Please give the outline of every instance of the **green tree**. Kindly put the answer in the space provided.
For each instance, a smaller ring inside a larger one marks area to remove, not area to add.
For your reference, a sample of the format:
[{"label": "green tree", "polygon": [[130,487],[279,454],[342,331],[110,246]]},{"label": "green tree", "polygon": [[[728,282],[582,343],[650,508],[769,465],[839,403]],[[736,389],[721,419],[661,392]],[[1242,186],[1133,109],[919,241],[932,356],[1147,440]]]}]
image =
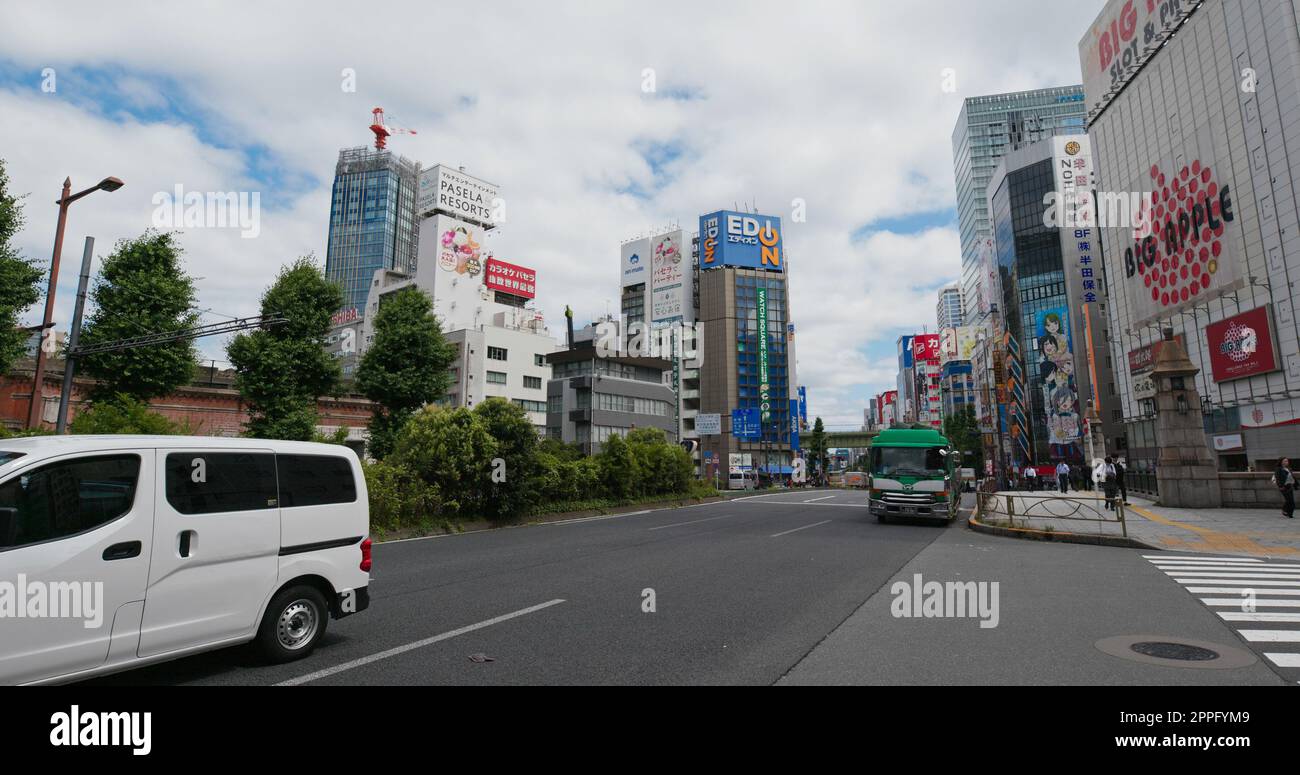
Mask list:
[{"label": "green tree", "polygon": [[[148,334],[180,332],[197,326],[199,317],[194,310],[195,294],[193,279],[182,270],[181,249],[174,234],[149,230],[138,238],[119,241],[100,269],[91,296],[94,308],[82,328],[80,345],[89,346]],[[190,381],[196,368],[196,351],[190,339],[95,354],[80,358],[78,368],[97,381],[91,400],[115,399],[122,394],[141,402],[166,395]]]},{"label": "green tree", "polygon": [[973,407],[965,406],[962,410],[945,418],[943,427],[944,435],[955,449],[962,453],[961,466],[982,470],[983,464],[982,436]]},{"label": "green tree", "polygon": [[370,439],[368,453],[379,460],[392,452],[398,433],[414,411],[444,396],[450,381],[447,369],[455,359],[455,347],[444,340],[440,325],[432,312],[432,304],[426,293],[414,286],[409,286],[384,299],[374,320],[375,338],[360,361],[356,384],[362,394],[378,404],[369,427]]},{"label": "green tree", "polygon": [[42,274],[34,264],[22,257],[11,241],[24,224],[21,199],[9,192],[9,181],[3,160],[0,160],[0,374],[4,374],[23,353],[28,333],[18,328],[20,315],[42,297],[39,284]]},{"label": "green tree", "polygon": [[810,473],[819,467],[823,473],[829,468],[828,443],[822,418],[817,417],[807,444]]},{"label": "green tree", "polygon": [[150,410],[148,404],[134,399],[125,394],[114,397],[101,399],[92,404],[90,408],[78,414],[70,424],[71,433],[81,435],[134,434],[156,435],[188,435],[191,430],[188,426],[171,421],[159,413]]},{"label": "green tree", "polygon": [[689,455],[682,447],[668,442],[664,431],[656,428],[639,428],[628,432],[627,441],[640,475],[638,485],[640,494],[651,495],[681,493],[686,491],[693,474],[693,464]]},{"label": "green tree", "polygon": [[598,457],[601,482],[607,496],[617,499],[626,499],[640,491],[641,474],[639,466],[630,446],[621,435],[613,434],[605,441]]},{"label": "green tree", "polygon": [[491,461],[498,456],[498,444],[488,431],[484,419],[465,408],[442,408],[431,406],[416,413],[404,427],[398,437],[394,450],[385,463],[406,468],[431,486],[447,512],[454,515],[478,515],[483,503],[485,490],[490,483]]},{"label": "green tree", "polygon": [[289,322],[236,336],[227,346],[227,354],[236,371],[236,386],[249,409],[250,418],[245,428],[245,435],[257,438],[293,440],[312,440],[317,422],[317,399],[336,392],[342,373],[336,361],[323,349],[332,313],[344,303],[342,288],[326,279],[311,257],[303,257],[283,269],[261,299],[261,315],[282,315]]},{"label": "green tree", "polygon": [[[541,471],[538,450],[539,441],[537,432],[523,409],[519,406],[502,398],[491,397],[474,407],[473,412],[496,443],[497,447],[496,459],[502,460],[503,470],[497,475],[497,466],[493,464],[493,476],[485,487],[481,515],[495,519],[506,519],[526,514],[537,501],[536,492]],[[495,481],[503,475],[505,481]]]}]

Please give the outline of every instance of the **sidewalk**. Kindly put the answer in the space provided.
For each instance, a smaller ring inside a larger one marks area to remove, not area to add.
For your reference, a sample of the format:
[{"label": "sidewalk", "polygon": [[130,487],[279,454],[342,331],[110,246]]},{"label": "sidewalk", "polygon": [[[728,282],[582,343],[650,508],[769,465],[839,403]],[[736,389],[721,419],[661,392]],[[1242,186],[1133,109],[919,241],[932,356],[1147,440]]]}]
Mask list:
[{"label": "sidewalk", "polygon": [[[1129,538],[1160,549],[1177,552],[1197,552],[1300,559],[1300,519],[1287,519],[1281,515],[1280,502],[1277,509],[1246,509],[1228,508],[1195,510],[1163,507],[1131,494],[1125,512],[1127,534]],[[1117,536],[1122,535],[1119,523],[1058,519],[1036,515],[1073,513],[1080,497],[1090,499],[1096,496],[1096,491],[1072,492],[1066,497],[1043,491],[1034,492],[998,492],[998,496],[1027,496],[1040,501],[1026,516],[1026,502],[1017,499],[1016,509],[1022,513],[1011,520],[1015,527],[1052,533]],[[998,502],[997,510],[984,516],[980,521],[994,525],[1007,525],[1004,509]],[[1099,500],[1081,509],[1082,516],[1111,515]]]},{"label": "sidewalk", "polygon": [[1300,519],[1287,519],[1281,515],[1280,500],[1277,509],[1213,509],[1193,510],[1156,506],[1150,501],[1130,496],[1130,505],[1126,511],[1129,536],[1169,551],[1238,554],[1260,557],[1279,557],[1300,558]]}]

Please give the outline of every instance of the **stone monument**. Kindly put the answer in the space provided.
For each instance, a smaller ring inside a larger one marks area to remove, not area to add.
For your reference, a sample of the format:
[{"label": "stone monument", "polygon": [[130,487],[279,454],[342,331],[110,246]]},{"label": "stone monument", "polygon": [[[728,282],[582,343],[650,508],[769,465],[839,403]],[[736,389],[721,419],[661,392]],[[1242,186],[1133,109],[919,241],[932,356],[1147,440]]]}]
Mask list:
[{"label": "stone monument", "polygon": [[1162,344],[1150,375],[1155,384],[1155,405],[1156,413],[1155,436],[1159,450],[1156,468],[1160,503],[1164,506],[1180,508],[1218,508],[1223,504],[1217,467],[1211,455],[1204,431],[1200,397],[1193,378],[1200,371],[1190,360],[1183,345],[1173,337],[1173,329],[1165,329]]}]

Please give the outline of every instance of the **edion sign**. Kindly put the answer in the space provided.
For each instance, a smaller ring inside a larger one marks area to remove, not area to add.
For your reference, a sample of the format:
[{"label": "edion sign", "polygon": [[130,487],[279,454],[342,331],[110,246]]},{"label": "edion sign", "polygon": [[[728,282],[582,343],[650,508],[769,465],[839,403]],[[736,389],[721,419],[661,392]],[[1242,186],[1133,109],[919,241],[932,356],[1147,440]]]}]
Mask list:
[{"label": "edion sign", "polygon": [[781,222],[779,217],[728,211],[723,210],[700,217],[701,250],[700,268],[705,269],[722,265],[783,271],[783,266]]},{"label": "edion sign", "polygon": [[490,289],[530,299],[535,298],[536,292],[536,274],[534,270],[512,264],[489,257],[486,266],[484,283]]},{"label": "edion sign", "polygon": [[1279,368],[1276,349],[1274,345],[1269,308],[1264,306],[1209,325],[1206,330],[1213,375],[1216,382],[1223,382],[1275,371]]}]

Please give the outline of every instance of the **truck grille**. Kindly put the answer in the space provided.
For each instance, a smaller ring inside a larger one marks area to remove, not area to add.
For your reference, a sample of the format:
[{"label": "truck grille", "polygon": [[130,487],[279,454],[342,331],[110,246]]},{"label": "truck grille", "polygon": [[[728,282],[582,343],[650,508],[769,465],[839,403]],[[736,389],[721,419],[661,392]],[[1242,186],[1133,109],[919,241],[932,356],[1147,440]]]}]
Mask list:
[{"label": "truck grille", "polygon": [[883,493],[882,498],[886,503],[910,505],[929,505],[935,503],[933,494],[928,492],[918,493],[888,491]]}]

